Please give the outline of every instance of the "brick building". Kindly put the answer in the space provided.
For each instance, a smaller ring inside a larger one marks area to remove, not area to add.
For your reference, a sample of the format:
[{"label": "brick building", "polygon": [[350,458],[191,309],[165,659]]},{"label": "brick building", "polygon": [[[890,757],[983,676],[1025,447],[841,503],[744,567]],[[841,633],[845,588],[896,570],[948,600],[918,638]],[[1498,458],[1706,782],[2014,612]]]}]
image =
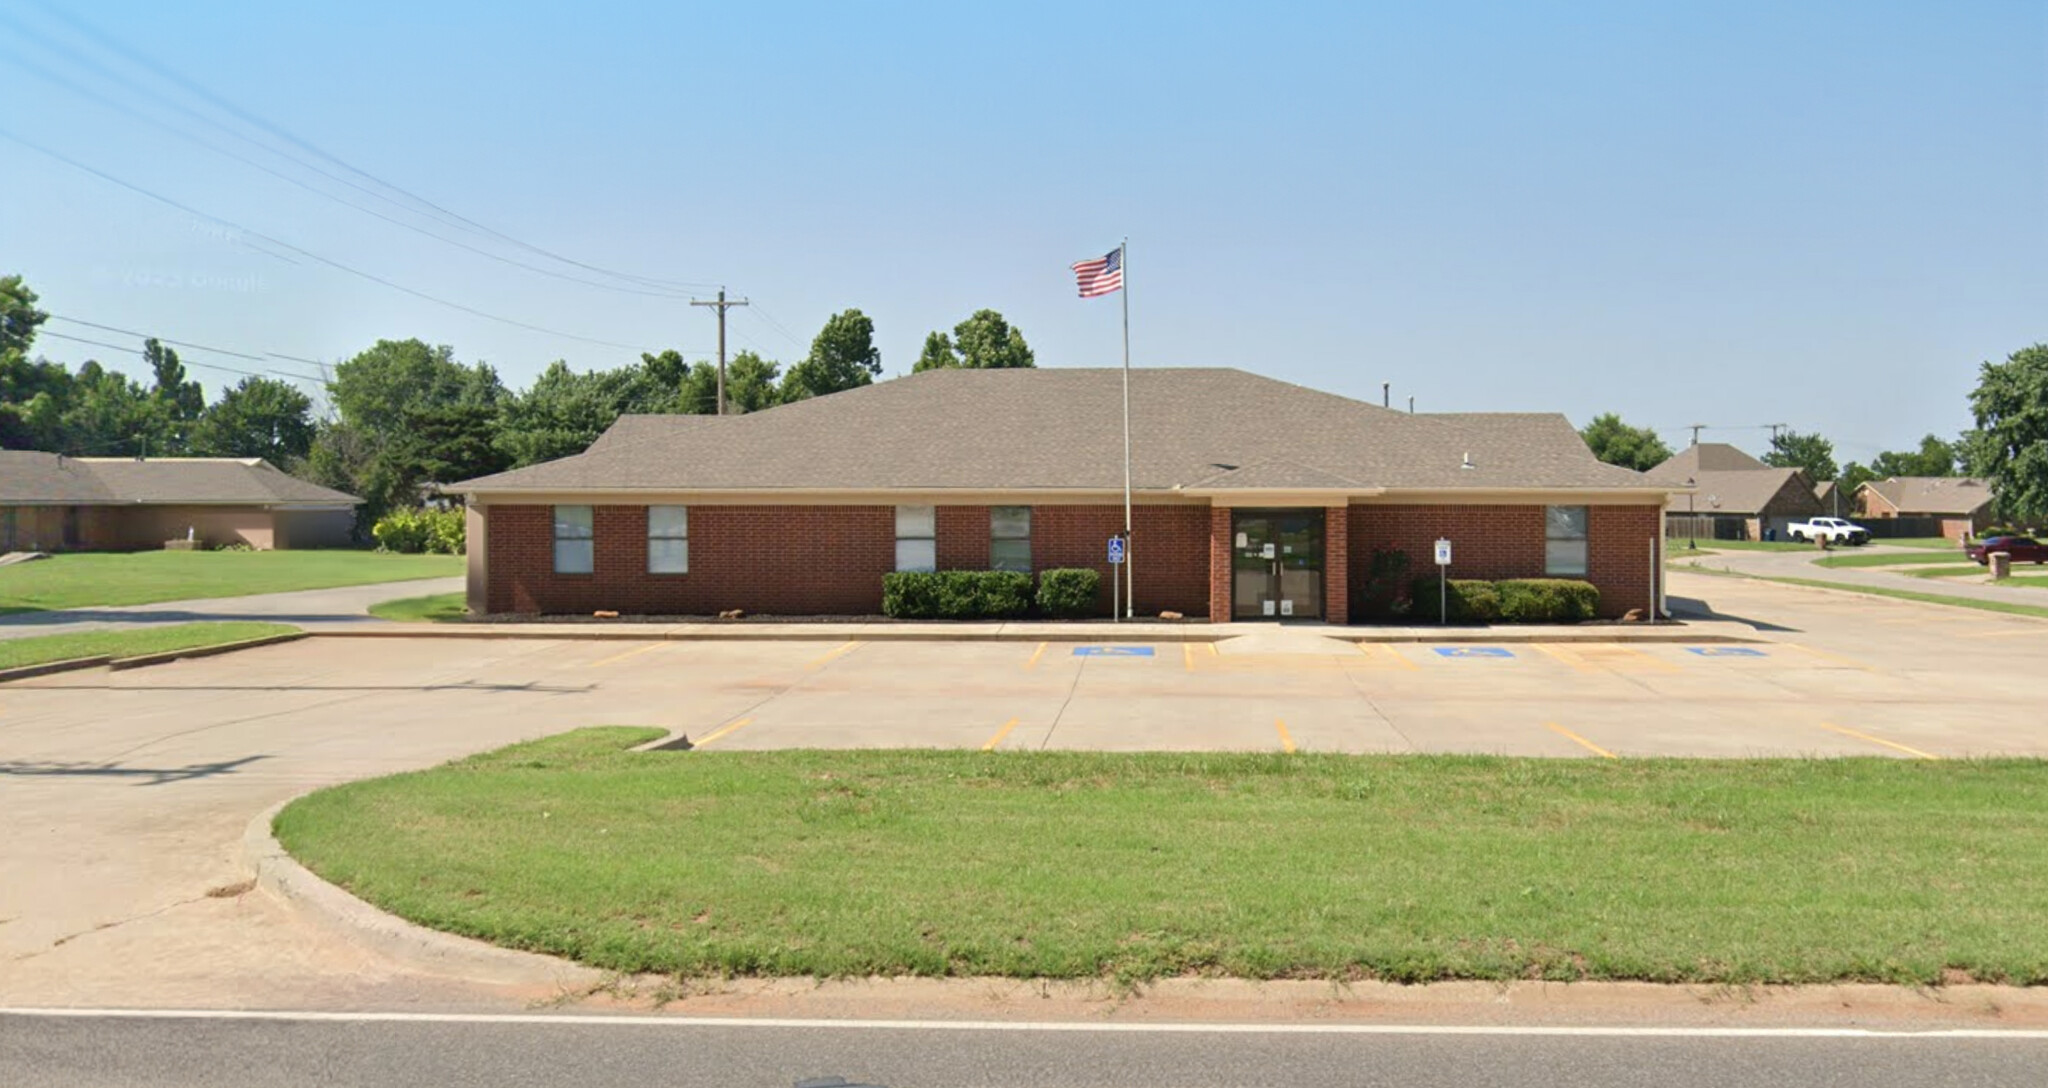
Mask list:
[{"label": "brick building", "polygon": [[208,547],[240,543],[260,550],[348,546],[359,498],[292,477],[259,458],[76,458],[34,451],[0,451],[0,551],[129,550],[160,548],[166,541],[191,537]]},{"label": "brick building", "polygon": [[1994,494],[1989,481],[1968,477],[1892,477],[1863,483],[1856,494],[1859,516],[1869,520],[1918,519],[1949,539],[1962,540],[1975,536],[1990,525]]},{"label": "brick building", "polygon": [[1832,512],[1817,486],[1802,469],[1772,467],[1733,446],[1721,443],[1700,443],[1689,447],[1646,472],[1647,478],[1681,493],[1691,492],[1673,507],[1672,514],[1686,516],[1685,534],[1736,540],[1762,540],[1768,532],[1783,540],[1789,524]]},{"label": "brick building", "polygon": [[[1110,369],[937,370],[743,416],[624,416],[583,454],[455,485],[469,500],[469,607],[476,612],[706,615],[735,608],[758,614],[876,614],[884,575],[894,570],[1095,568],[1103,574],[1102,611],[1110,610],[1106,540],[1123,528],[1122,372]],[[1132,533],[1128,569],[1138,615],[1171,610],[1212,620],[1294,618],[1344,623],[1363,613],[1376,553],[1405,556],[1407,577],[1431,572],[1434,540],[1453,540],[1453,578],[1572,577],[1599,585],[1605,615],[1658,606],[1662,518],[1671,488],[1595,459],[1563,416],[1543,414],[1409,414],[1230,369],[1142,369],[1131,372]]]}]

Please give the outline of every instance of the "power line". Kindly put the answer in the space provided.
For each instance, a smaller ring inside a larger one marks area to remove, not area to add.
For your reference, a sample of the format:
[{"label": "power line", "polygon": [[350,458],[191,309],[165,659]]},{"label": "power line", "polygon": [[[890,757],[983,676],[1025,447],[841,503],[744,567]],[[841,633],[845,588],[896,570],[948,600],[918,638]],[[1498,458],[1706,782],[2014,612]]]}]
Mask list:
[{"label": "power line", "polygon": [[[574,275],[517,260],[433,231],[421,226],[381,212],[321,188],[101,95],[16,54],[0,52],[0,57],[38,77],[126,116],[154,126],[214,153],[262,172],[315,195],[423,236],[486,258],[538,274],[614,292],[682,301],[688,297],[686,292],[628,287]],[[316,169],[323,177],[334,177]],[[347,179],[333,178],[345,184]]]},{"label": "power line", "polygon": [[[89,345],[127,353],[140,353],[140,348],[117,344],[45,330],[39,330],[38,337],[47,337]],[[268,374],[194,360],[179,358],[182,364],[252,377],[275,376],[278,372]],[[315,380],[302,378],[299,380]]]},{"label": "power line", "polygon": [[0,137],[40,153],[79,170],[207,221],[246,234],[317,262],[408,295],[506,325],[561,338],[630,351],[646,351],[644,347],[566,332],[511,319],[420,291],[328,258],[225,219],[207,213],[77,161],[27,140],[5,129],[0,129]]},{"label": "power line", "polygon": [[761,319],[769,326],[800,349],[806,349],[807,345],[799,338],[764,310],[756,303],[750,312]]},{"label": "power line", "polygon": [[[304,360],[272,353],[255,354],[147,334],[140,331],[88,321],[50,312],[49,318],[85,327],[147,339],[155,339],[162,343],[184,348],[258,362],[266,362],[273,358],[285,358],[320,366],[327,365],[314,360]],[[270,368],[266,373],[300,380],[326,383],[325,378]],[[44,330],[45,335],[62,335]]]},{"label": "power line", "polygon": [[[345,161],[284,128],[246,110],[72,14],[46,4],[39,4],[43,11],[116,54],[215,106],[236,118],[407,199],[450,223],[576,268],[649,287],[685,290],[718,286],[707,281],[670,281],[612,270],[558,254],[468,218]],[[286,155],[310,169],[318,169],[294,156]],[[370,192],[341,178],[333,179]]]}]

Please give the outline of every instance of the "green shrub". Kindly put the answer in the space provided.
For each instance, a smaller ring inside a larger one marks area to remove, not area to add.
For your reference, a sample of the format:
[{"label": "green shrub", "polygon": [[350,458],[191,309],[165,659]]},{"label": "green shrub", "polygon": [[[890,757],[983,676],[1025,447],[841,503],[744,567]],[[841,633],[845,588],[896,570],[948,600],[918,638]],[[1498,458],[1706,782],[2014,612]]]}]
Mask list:
[{"label": "green shrub", "polygon": [[1099,572],[1089,568],[1057,568],[1040,572],[1036,599],[1038,614],[1051,618],[1074,618],[1089,615],[1095,610],[1100,580]]},{"label": "green shrub", "polygon": [[[1598,614],[1599,590],[1588,582],[1564,579],[1513,579],[1497,581],[1453,579],[1448,582],[1449,621],[1467,623],[1566,623],[1590,620]],[[1411,582],[1412,620],[1419,623],[1435,623],[1440,621],[1438,580],[1433,577],[1420,577]]]},{"label": "green shrub", "polygon": [[933,572],[896,572],[883,576],[883,612],[890,617],[908,619],[1001,619],[1021,617],[1028,612],[1031,600],[1031,576],[1025,573],[1000,571],[941,571]]},{"label": "green shrub", "polygon": [[400,553],[463,554],[466,542],[466,517],[463,509],[433,510],[415,508],[390,512],[376,522],[371,531],[381,551]]},{"label": "green shrub", "polygon": [[1409,557],[1404,550],[1375,548],[1372,553],[1367,575],[1360,587],[1359,604],[1354,613],[1361,619],[1390,619],[1402,613],[1405,603],[1399,599],[1399,588],[1409,569]]},{"label": "green shrub", "polygon": [[1590,620],[1597,616],[1600,596],[1597,587],[1585,581],[1566,579],[1520,579],[1498,581],[1494,586],[1498,594],[1501,621],[1513,623],[1566,623]]}]

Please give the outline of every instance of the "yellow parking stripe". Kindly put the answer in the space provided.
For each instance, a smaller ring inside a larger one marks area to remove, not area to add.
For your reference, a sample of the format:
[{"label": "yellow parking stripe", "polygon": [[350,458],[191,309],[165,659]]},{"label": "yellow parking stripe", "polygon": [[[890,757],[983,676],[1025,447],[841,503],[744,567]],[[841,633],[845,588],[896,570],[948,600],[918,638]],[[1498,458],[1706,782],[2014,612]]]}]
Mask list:
[{"label": "yellow parking stripe", "polygon": [[1556,660],[1581,673],[1593,673],[1599,671],[1589,664],[1574,651],[1542,644],[1532,644],[1532,648]]},{"label": "yellow parking stripe", "polygon": [[1284,753],[1294,753],[1298,749],[1283,720],[1275,718],[1275,725]]},{"label": "yellow parking stripe", "polygon": [[1360,643],[1358,647],[1361,653],[1376,660],[1382,656],[1403,668],[1411,671],[1419,670],[1419,666],[1387,645],[1367,643]]},{"label": "yellow parking stripe", "polygon": [[1780,644],[1790,648],[1855,669],[1873,672],[1878,671],[1870,666],[1856,660],[1841,655],[1826,651],[1814,649],[1800,644],[1786,642]]},{"label": "yellow parking stripe", "polygon": [[1032,670],[1045,652],[1049,644],[1045,642],[1040,642],[1023,667],[1026,670]]},{"label": "yellow parking stripe", "polygon": [[812,661],[804,667],[808,670],[813,670],[821,667],[833,660],[863,645],[858,641],[849,641],[829,652]]},{"label": "yellow parking stripe", "polygon": [[753,720],[750,716],[732,722],[691,743],[691,748],[700,748],[713,742],[749,724]]},{"label": "yellow parking stripe", "polygon": [[1827,723],[1821,723],[1820,727],[1827,730],[1907,753],[1921,759],[1938,761],[1944,757],[1854,730]]},{"label": "yellow parking stripe", "polygon": [[982,747],[983,752],[996,749],[1019,723],[1020,719],[1013,717],[1000,728]]},{"label": "yellow parking stripe", "polygon": [[1545,723],[1547,728],[1573,741],[1597,755],[1611,760],[1619,758],[1614,753],[1594,744],[1578,734],[1555,723]]},{"label": "yellow parking stripe", "polygon": [[1184,670],[1189,672],[1193,672],[1195,667],[1194,664],[1193,647],[1193,643],[1183,643]]},{"label": "yellow parking stripe", "polygon": [[593,668],[602,667],[646,653],[663,647],[665,643],[658,642],[634,648],[602,659],[591,663],[588,667]]}]

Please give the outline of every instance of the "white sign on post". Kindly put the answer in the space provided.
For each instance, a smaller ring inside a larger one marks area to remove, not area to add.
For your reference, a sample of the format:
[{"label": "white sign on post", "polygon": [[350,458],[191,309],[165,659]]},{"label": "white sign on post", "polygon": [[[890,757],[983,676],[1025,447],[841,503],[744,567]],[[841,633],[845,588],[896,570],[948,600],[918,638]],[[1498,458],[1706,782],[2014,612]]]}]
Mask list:
[{"label": "white sign on post", "polygon": [[1447,566],[1452,563],[1452,542],[1448,539],[1437,539],[1435,543],[1434,557],[1436,565]]}]

